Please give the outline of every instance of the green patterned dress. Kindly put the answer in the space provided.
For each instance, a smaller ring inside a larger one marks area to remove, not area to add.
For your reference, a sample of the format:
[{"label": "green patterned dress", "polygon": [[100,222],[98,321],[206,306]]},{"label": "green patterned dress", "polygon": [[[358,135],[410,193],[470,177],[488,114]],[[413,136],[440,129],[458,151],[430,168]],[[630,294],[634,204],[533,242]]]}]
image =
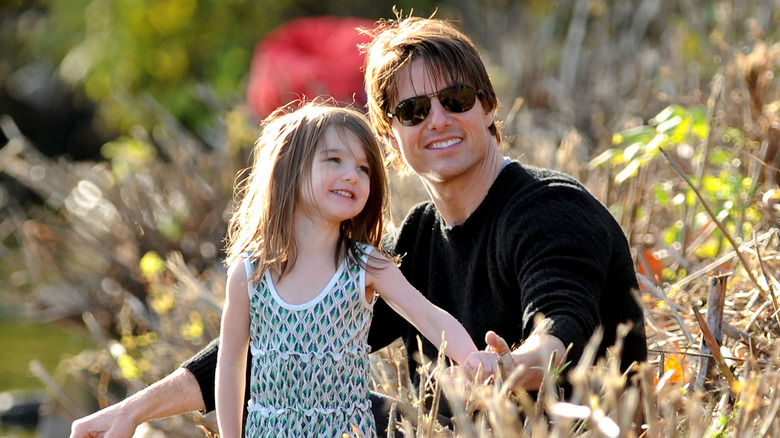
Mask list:
[{"label": "green patterned dress", "polygon": [[[373,310],[373,302],[367,302],[365,296],[365,270],[355,261],[346,257],[323,291],[315,299],[303,304],[295,305],[284,302],[275,289],[270,273],[266,271],[258,285],[250,284],[248,289],[251,315],[250,331],[251,369],[250,395],[245,437],[341,437],[345,433],[354,436],[355,429],[361,438],[376,436],[374,419],[370,409],[369,392],[370,381],[367,337]],[[372,249],[369,245],[362,245],[364,261]],[[247,275],[251,277],[252,264],[246,261]]]}]

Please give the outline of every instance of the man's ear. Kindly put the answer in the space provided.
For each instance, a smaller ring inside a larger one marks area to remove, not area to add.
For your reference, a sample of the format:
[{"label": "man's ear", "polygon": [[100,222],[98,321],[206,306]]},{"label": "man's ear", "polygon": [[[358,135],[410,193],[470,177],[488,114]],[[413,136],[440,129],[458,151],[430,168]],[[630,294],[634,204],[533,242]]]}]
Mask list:
[{"label": "man's ear", "polygon": [[495,119],[496,113],[495,109],[488,109],[490,110],[485,110],[484,118],[485,124],[485,126],[489,128],[491,126],[495,123]]},{"label": "man's ear", "polygon": [[397,141],[395,137],[396,136],[391,136],[385,135],[384,138],[385,143],[392,149],[398,153],[400,149]]}]

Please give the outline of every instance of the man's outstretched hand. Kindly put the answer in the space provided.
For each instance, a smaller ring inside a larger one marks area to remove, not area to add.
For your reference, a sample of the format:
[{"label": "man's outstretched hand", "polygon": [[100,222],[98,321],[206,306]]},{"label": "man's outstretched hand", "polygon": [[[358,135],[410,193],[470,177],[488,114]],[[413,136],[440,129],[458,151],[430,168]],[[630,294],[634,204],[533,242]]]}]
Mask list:
[{"label": "man's outstretched hand", "polygon": [[500,336],[492,331],[488,331],[484,337],[487,344],[486,351],[497,354],[500,359],[498,367],[501,371],[505,384],[515,389],[538,390],[541,385],[544,375],[543,369],[548,365],[550,357],[554,352],[556,358],[556,365],[560,364],[564,356],[566,350],[561,340],[554,336],[542,333],[533,334],[514,350],[511,350],[507,342]]},{"label": "man's outstretched hand", "polygon": [[134,434],[138,424],[128,415],[124,414],[121,409],[121,405],[114,405],[85,417],[74,421],[71,427],[70,438],[131,438]]}]

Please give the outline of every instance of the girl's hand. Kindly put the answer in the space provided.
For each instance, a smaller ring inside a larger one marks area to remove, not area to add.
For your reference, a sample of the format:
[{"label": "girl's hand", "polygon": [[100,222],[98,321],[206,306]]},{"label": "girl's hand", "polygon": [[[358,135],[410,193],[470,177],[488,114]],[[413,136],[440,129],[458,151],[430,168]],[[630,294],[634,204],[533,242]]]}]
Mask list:
[{"label": "girl's hand", "polygon": [[499,356],[495,353],[484,351],[478,351],[469,354],[462,364],[448,367],[445,369],[443,375],[452,382],[456,382],[460,386],[470,387],[474,383],[482,384],[491,382],[485,382],[492,377],[496,376],[499,371],[498,362]]},{"label": "girl's hand", "polygon": [[452,403],[459,401],[464,409],[472,403],[472,408],[481,409],[481,404],[478,399],[474,399],[472,391],[484,385],[489,385],[495,382],[495,377],[499,371],[497,360],[500,357],[494,353],[486,351],[478,351],[469,354],[461,365],[454,366],[447,368],[443,374],[442,384],[442,388],[448,400]]},{"label": "girl's hand", "polygon": [[468,377],[472,380],[483,382],[492,376],[497,376],[500,371],[498,364],[499,355],[491,351],[479,351],[469,354],[466,359],[462,364],[462,369],[466,372]]}]

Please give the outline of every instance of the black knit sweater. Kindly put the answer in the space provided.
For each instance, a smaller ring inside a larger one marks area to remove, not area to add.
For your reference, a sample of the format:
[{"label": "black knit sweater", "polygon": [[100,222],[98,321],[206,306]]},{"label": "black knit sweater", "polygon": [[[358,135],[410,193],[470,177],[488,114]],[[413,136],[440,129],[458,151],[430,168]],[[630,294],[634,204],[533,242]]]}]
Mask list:
[{"label": "black knit sweater", "polygon": [[[615,342],[616,328],[620,322],[632,321],[634,328],[625,340],[621,366],[625,369],[631,362],[646,360],[647,352],[642,309],[632,292],[638,288],[628,244],[621,228],[604,206],[568,175],[511,162],[502,170],[483,201],[464,223],[453,227],[447,227],[431,202],[420,203],[407,216],[395,235],[388,239],[387,249],[402,257],[401,269],[407,279],[431,301],[457,318],[465,327],[479,348],[485,348],[484,335],[489,330],[495,331],[511,344],[518,344],[532,332],[535,314],[544,314],[546,331],[573,346],[567,358],[575,363],[597,326],[604,326],[604,334],[600,354]],[[376,350],[401,337],[405,343],[413,370],[418,332],[380,299],[376,304],[368,343]],[[214,372],[216,364],[216,343],[212,344],[183,365],[193,373],[198,381],[208,410],[214,408]],[[437,349],[421,336],[425,355],[436,358]]]},{"label": "black knit sweater", "polygon": [[[390,246],[402,258],[401,269],[408,280],[435,304],[453,314],[465,327],[479,348],[485,348],[484,335],[489,330],[494,330],[511,344],[518,344],[532,333],[535,315],[544,314],[546,331],[573,346],[568,356],[575,364],[597,326],[605,327],[600,354],[615,342],[617,325],[624,321],[632,321],[634,329],[625,340],[621,366],[625,368],[632,362],[646,359],[647,351],[642,310],[633,293],[638,287],[628,244],[621,228],[606,208],[571,177],[557,172],[525,166],[513,161],[502,170],[483,201],[463,224],[447,227],[431,202],[420,203],[408,214]],[[377,304],[369,340],[371,346],[380,347],[402,336],[411,359],[417,350],[417,331],[380,300]],[[438,351],[423,338],[423,349],[428,357],[435,358]]]}]

